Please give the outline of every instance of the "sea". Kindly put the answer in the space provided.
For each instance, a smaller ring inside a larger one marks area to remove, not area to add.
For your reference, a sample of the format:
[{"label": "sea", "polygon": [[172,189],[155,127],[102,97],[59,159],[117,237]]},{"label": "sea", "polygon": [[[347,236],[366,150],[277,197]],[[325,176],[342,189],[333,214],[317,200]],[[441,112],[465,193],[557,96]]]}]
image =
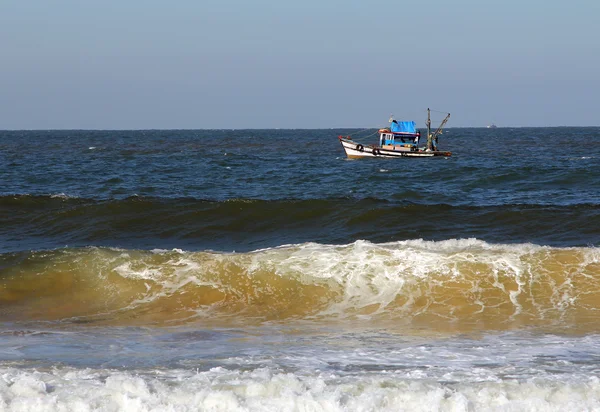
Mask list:
[{"label": "sea", "polygon": [[0,131],[0,411],[556,411],[600,411],[600,127],[491,128],[448,128],[439,138],[439,148],[453,153],[451,157],[347,160],[337,136],[349,135],[363,144],[376,142],[376,129],[220,130],[70,130]]}]

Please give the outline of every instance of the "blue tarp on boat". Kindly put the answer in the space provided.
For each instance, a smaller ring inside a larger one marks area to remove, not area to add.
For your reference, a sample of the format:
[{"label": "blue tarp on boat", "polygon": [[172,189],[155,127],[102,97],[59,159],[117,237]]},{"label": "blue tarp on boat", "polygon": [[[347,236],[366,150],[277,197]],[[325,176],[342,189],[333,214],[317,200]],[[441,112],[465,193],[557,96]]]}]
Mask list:
[{"label": "blue tarp on boat", "polygon": [[390,128],[391,132],[402,133],[416,133],[416,123],[413,121],[397,121],[395,120],[391,122]]}]

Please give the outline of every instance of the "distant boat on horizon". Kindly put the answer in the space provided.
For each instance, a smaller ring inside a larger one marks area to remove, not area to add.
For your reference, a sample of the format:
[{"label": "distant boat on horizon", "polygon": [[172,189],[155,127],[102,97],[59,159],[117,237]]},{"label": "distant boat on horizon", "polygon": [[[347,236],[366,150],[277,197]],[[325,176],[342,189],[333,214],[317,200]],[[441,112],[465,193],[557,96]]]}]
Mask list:
[{"label": "distant boat on horizon", "polygon": [[497,128],[497,126],[493,123],[489,125],[488,124],[487,128]]}]

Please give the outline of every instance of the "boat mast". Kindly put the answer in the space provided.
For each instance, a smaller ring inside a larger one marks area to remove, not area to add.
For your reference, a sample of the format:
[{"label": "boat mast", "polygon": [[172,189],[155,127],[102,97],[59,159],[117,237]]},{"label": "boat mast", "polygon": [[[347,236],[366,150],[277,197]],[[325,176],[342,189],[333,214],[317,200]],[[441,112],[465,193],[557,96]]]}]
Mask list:
[{"label": "boat mast", "polygon": [[430,114],[430,110],[428,107],[427,112],[427,145],[426,149],[428,150],[432,150],[432,144],[431,125]]},{"label": "boat mast", "polygon": [[[427,121],[427,150],[437,150],[438,137],[442,132],[444,126],[447,122],[450,117],[450,113],[448,113],[434,133],[431,133],[431,129],[430,108],[427,109],[428,114]],[[435,148],[433,142],[435,138]]]}]

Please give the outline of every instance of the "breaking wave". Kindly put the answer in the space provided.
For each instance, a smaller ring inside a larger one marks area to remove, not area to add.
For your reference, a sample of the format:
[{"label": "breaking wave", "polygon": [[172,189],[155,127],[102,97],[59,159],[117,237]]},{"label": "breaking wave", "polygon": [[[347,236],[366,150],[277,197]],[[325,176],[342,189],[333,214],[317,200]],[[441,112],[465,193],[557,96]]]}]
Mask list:
[{"label": "breaking wave", "polygon": [[531,244],[495,245],[474,239],[435,241],[416,240],[376,244],[364,240],[340,246],[308,243],[257,250],[246,253],[123,250],[107,248],[69,248],[47,251],[0,254],[0,315],[6,321],[42,321],[110,325],[174,325],[199,322],[205,325],[227,325],[294,321],[375,323],[394,328],[447,330],[452,331],[499,330],[528,327],[559,328],[564,332],[600,331],[597,314],[600,309],[600,248],[556,248]]}]

